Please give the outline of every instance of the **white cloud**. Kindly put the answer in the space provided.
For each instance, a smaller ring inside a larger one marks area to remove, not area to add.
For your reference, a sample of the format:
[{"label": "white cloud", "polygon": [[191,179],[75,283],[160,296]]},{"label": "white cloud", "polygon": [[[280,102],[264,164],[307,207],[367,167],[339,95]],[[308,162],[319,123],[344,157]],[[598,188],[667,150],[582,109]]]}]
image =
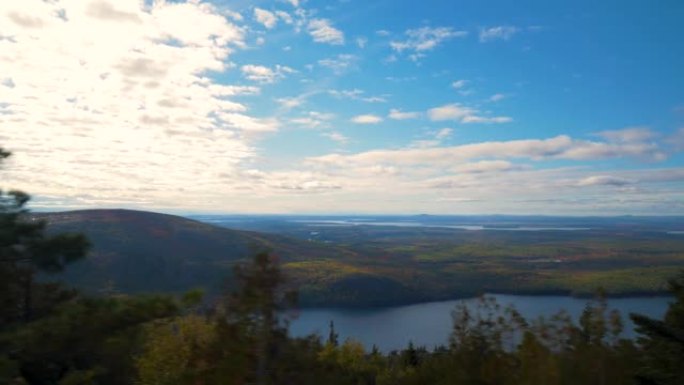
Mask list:
[{"label": "white cloud", "polygon": [[314,19],[309,21],[307,29],[314,41],[320,43],[325,43],[333,45],[343,45],[345,40],[343,32],[335,28],[328,19]]},{"label": "white cloud", "polygon": [[466,163],[459,165],[453,168],[453,171],[457,173],[474,174],[511,171],[512,170],[521,169],[521,167],[517,166],[512,163],[508,161],[500,160],[484,160],[479,162]]},{"label": "white cloud", "polygon": [[386,103],[387,101],[387,99],[385,97],[381,96],[371,96],[367,97],[363,97],[358,100],[360,100],[369,103]]},{"label": "white cloud", "polygon": [[352,90],[329,90],[328,93],[333,96],[337,98],[342,98],[357,99],[365,92],[359,89],[354,89]]},{"label": "white cloud", "polygon": [[333,58],[328,58],[319,60],[318,63],[321,66],[331,69],[334,73],[339,75],[354,67],[359,57],[349,54],[340,54]]},{"label": "white cloud", "polygon": [[[114,5],[104,1],[95,1],[90,3],[89,3],[86,9],[86,14],[95,18],[104,20],[121,21],[129,21],[137,23],[141,22],[141,20],[136,13],[126,10],[119,10],[114,7]],[[10,13],[9,15],[11,18],[14,14],[16,18],[16,13]]]},{"label": "white cloud", "polygon": [[469,115],[462,118],[461,121],[463,123],[494,123],[498,124],[511,122],[514,120],[510,117],[505,116],[487,117],[473,115]]},{"label": "white cloud", "polygon": [[296,124],[305,128],[313,129],[325,127],[329,126],[329,121],[335,118],[335,115],[330,113],[324,113],[316,111],[309,111],[306,115],[298,118],[291,119],[291,122]]},{"label": "white cloud", "polygon": [[305,117],[294,118],[290,120],[293,123],[303,127],[313,129],[321,127],[324,123],[323,121],[307,116]]},{"label": "white cloud", "polygon": [[219,115],[226,123],[228,127],[232,127],[237,129],[241,129],[253,132],[270,132],[277,131],[280,125],[279,121],[274,118],[256,118],[241,114],[233,113],[219,113]]},{"label": "white cloud", "polygon": [[368,114],[364,114],[362,115],[358,115],[352,118],[350,121],[357,124],[375,124],[379,123],[383,121],[382,117],[376,115]]},{"label": "white cloud", "polygon": [[647,127],[630,127],[619,130],[613,130],[598,132],[596,135],[601,137],[609,141],[618,142],[629,143],[650,141],[656,137],[656,135],[652,130]]},{"label": "white cloud", "polygon": [[451,120],[460,122],[465,124],[470,123],[507,123],[512,121],[512,118],[504,116],[492,117],[487,117],[479,115],[480,111],[473,108],[464,106],[458,103],[453,103],[428,110],[428,117],[433,121],[440,121]]},{"label": "white cloud", "polygon": [[455,89],[461,89],[465,87],[468,83],[468,81],[463,79],[459,80],[457,80],[453,82],[451,86]]},{"label": "white cloud", "polygon": [[264,66],[248,64],[241,67],[242,74],[248,79],[260,83],[273,83],[284,78],[288,74],[295,73],[295,70],[286,66],[278,65],[273,69]]},{"label": "white cloud", "polygon": [[435,135],[436,139],[441,140],[448,138],[453,133],[453,129],[449,128],[441,128]]},{"label": "white cloud", "polygon": [[417,80],[417,77],[413,76],[405,77],[400,77],[388,76],[384,78],[386,79],[385,80],[392,82],[398,83],[413,82]]},{"label": "white cloud", "polygon": [[254,8],[254,19],[268,29],[272,29],[276,26],[278,19],[276,15],[272,12],[256,7],[258,8]]},{"label": "white cloud", "polygon": [[438,146],[441,142],[438,140],[428,140],[424,139],[422,140],[416,140],[410,143],[411,144],[407,147],[410,148],[429,148]]},{"label": "white cloud", "polygon": [[496,27],[484,28],[480,29],[479,38],[480,42],[486,42],[494,40],[508,40],[514,35],[520,31],[520,29],[516,27],[512,26],[494,26]]},{"label": "white cloud", "polygon": [[229,70],[231,53],[245,46],[243,29],[233,24],[231,17],[207,3],[189,2],[143,2],[136,0],[84,2],[23,1],[0,1],[0,24],[7,39],[0,39],[0,75],[10,80],[0,85],[0,133],[2,144],[15,153],[13,165],[3,170],[3,184],[31,192],[36,196],[36,202],[56,202],[51,197],[61,197],[66,207],[105,204],[145,205],[148,209],[184,206],[188,208],[212,207],[241,189],[240,170],[256,156],[251,139],[253,135],[278,129],[280,123],[275,119],[247,115],[248,107],[231,99],[235,96],[257,94],[260,88],[221,84],[206,75]]},{"label": "white cloud", "polygon": [[344,145],[348,143],[349,142],[349,138],[338,132],[325,132],[327,133],[322,133],[322,136],[326,137],[340,144]]},{"label": "white cloud", "polygon": [[352,89],[350,90],[329,90],[328,93],[332,96],[341,99],[348,99],[361,101],[369,103],[383,103],[387,102],[386,98],[382,96],[365,96],[365,91],[358,89]]},{"label": "white cloud", "polygon": [[358,37],[356,40],[357,46],[362,49],[365,48],[368,42],[368,39],[365,37]]},{"label": "white cloud", "polygon": [[448,138],[452,134],[453,130],[449,128],[444,128],[434,132],[429,133],[431,139],[426,139],[414,140],[409,144],[408,148],[424,148],[437,147],[441,145],[444,139]]},{"label": "white cloud", "polygon": [[579,186],[615,186],[620,187],[631,184],[635,183],[635,181],[626,178],[607,175],[600,175],[596,176],[590,176],[582,179],[576,184]]},{"label": "white cloud", "polygon": [[260,93],[260,88],[253,86],[238,86],[218,84],[212,84],[208,86],[210,90],[217,95],[222,96],[230,96],[251,95],[255,95]]},{"label": "white cloud", "polygon": [[294,23],[294,19],[293,18],[289,13],[282,11],[276,11],[275,14],[288,25]]},{"label": "white cloud", "polygon": [[506,97],[504,94],[499,93],[492,95],[489,99],[489,101],[494,102],[496,102],[502,100]]},{"label": "white cloud", "polygon": [[435,28],[429,27],[423,27],[415,29],[410,29],[405,32],[406,40],[396,41],[390,41],[390,47],[398,53],[409,52],[409,57],[415,61],[423,57],[424,53],[433,49],[445,41],[457,37],[465,37],[468,33],[465,31],[456,31],[449,27],[439,27]]},{"label": "white cloud", "polygon": [[276,102],[278,102],[282,108],[287,109],[291,109],[302,105],[304,100],[302,98],[294,97],[288,97],[284,98],[280,98],[276,99]]},{"label": "white cloud", "polygon": [[235,21],[242,21],[245,19],[244,18],[240,13],[233,11],[229,9],[223,9],[222,12],[224,14]]},{"label": "white cloud", "polygon": [[[242,172],[241,176],[248,184],[250,192],[255,196],[255,201],[263,200],[262,196],[263,192],[267,191],[269,196],[285,198],[287,195],[292,194],[299,197],[303,194],[318,194],[338,190],[342,187],[341,184],[334,180],[329,176],[321,173],[296,171],[264,171],[253,169]],[[310,201],[310,196],[304,199]],[[268,204],[268,202],[263,202],[263,204]]]},{"label": "white cloud", "polygon": [[401,110],[397,109],[391,109],[388,116],[390,119],[397,120],[402,120],[415,119],[419,117],[420,116],[420,112],[402,112]]},{"label": "white cloud", "polygon": [[439,165],[452,165],[459,162],[474,159],[489,158],[493,160],[523,158],[537,161],[547,159],[591,160],[628,157],[652,160],[660,160],[662,155],[657,145],[641,144],[630,144],[590,141],[573,139],[568,136],[562,135],[547,139],[534,139],[486,142],[446,147],[439,147],[427,149],[375,150],[349,155],[333,154],[311,158],[309,161],[335,165],[372,164],[416,165],[430,165],[435,168]]}]

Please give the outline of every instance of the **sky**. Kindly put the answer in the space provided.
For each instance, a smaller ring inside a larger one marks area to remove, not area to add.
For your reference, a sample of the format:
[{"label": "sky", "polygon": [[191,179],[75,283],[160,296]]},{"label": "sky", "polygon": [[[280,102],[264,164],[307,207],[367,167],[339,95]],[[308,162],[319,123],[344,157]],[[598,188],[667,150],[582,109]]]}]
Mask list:
[{"label": "sky", "polygon": [[676,215],[684,215],[684,2],[677,0],[536,1],[528,0],[273,0],[157,1],[141,0],[1,0],[0,5],[0,146],[14,153],[0,169],[0,188],[21,189],[33,195],[33,210],[60,210],[119,207],[176,213],[403,214]]}]

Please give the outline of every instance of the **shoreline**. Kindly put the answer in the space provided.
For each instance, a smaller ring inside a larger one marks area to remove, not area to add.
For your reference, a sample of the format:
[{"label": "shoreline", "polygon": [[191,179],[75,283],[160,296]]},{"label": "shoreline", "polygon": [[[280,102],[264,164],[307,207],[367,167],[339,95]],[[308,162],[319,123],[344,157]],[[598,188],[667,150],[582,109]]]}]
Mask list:
[{"label": "shoreline", "polygon": [[[308,310],[313,309],[361,310],[382,309],[434,303],[473,299],[480,296],[497,295],[523,296],[536,297],[567,297],[569,298],[590,300],[598,298],[596,294],[592,295],[583,293],[575,294],[568,291],[521,292],[501,291],[489,291],[479,294],[470,294],[458,296],[439,297],[435,297],[424,300],[414,301],[400,301],[386,302],[374,304],[347,304],[337,303],[333,304],[315,303],[307,303],[299,304],[296,309]],[[624,293],[607,293],[603,295],[606,300],[632,298],[655,298],[672,297],[671,292],[666,291],[646,292],[641,291]]]}]

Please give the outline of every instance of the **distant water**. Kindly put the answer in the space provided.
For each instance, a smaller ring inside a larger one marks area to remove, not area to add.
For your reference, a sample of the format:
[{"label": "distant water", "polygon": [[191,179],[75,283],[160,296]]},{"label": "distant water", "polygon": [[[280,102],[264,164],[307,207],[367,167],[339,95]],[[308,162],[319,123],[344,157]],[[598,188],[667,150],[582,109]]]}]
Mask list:
[{"label": "distant water", "polygon": [[[441,221],[437,222],[412,219],[383,220],[371,217],[346,217],[337,219],[319,218],[303,218],[299,219],[291,218],[284,218],[279,220],[306,226],[329,227],[376,226],[388,226],[405,228],[412,227],[446,228],[473,231],[500,231],[523,232],[552,231],[590,231],[602,228],[602,226],[595,227],[587,226],[562,226],[526,225],[522,223],[514,225],[497,224],[484,225],[473,222],[457,222]],[[238,217],[224,216],[190,216],[193,218],[208,223],[235,228],[243,228],[242,224],[249,223],[248,229],[255,229],[254,224],[260,224],[263,220],[267,222],[271,219],[264,219],[260,217],[254,217],[242,216]],[[673,230],[659,228],[652,231],[661,231],[671,235],[684,235],[684,231],[678,229],[682,225],[675,225]]]},{"label": "distant water", "polygon": [[525,226],[500,227],[477,225],[456,225],[444,224],[426,223],[414,221],[375,221],[371,219],[365,220],[360,219],[356,220],[352,219],[334,220],[291,220],[291,222],[301,223],[322,226],[356,226],[360,225],[375,226],[413,227],[423,227],[446,228],[458,229],[474,231],[492,230],[497,231],[581,231],[592,230],[588,227],[547,227]]},{"label": "distant water", "polygon": [[[447,344],[452,325],[451,312],[461,300],[453,300],[418,304],[405,306],[370,309],[346,309],[318,308],[301,310],[297,319],[290,324],[290,333],[295,336],[303,336],[314,333],[327,337],[329,321],[333,320],[340,339],[352,338],[361,342],[369,350],[374,344],[383,352],[405,348],[411,340],[416,346],[424,346],[430,349],[438,345]],[[528,321],[543,316],[550,316],[564,309],[577,321],[588,300],[562,296],[538,296],[492,295],[501,306],[512,304]],[[672,297],[637,297],[608,299],[609,308],[616,309],[621,312],[625,326],[624,338],[635,337],[634,326],[628,318],[628,314],[633,312],[647,315],[656,318],[662,318]],[[471,306],[477,299],[469,299],[465,302]]]}]

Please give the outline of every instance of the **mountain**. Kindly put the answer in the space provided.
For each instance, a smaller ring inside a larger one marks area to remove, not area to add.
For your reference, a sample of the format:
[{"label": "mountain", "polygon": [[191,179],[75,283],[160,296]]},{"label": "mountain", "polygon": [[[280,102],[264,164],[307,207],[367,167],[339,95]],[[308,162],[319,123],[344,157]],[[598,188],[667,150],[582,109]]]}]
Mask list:
[{"label": "mountain", "polygon": [[328,223],[273,222],[268,228],[289,230],[282,234],[265,233],[252,230],[237,230],[172,215],[126,210],[90,210],[32,215],[47,221],[50,232],[83,232],[94,245],[89,257],[70,266],[58,278],[90,293],[109,291],[127,293],[156,292],[177,293],[200,287],[214,294],[230,276],[234,264],[248,260],[257,251],[268,250],[278,257],[291,285],[299,290],[301,306],[371,306],[400,304],[471,296],[479,292],[522,294],[558,294],[591,295],[600,287],[609,295],[661,294],[666,281],[684,266],[684,240],[677,232],[628,229],[623,227],[570,231],[470,231],[457,228],[353,225],[332,226]]},{"label": "mountain", "polygon": [[146,292],[179,292],[198,287],[217,289],[230,274],[235,263],[247,260],[254,252],[268,250],[274,253],[283,263],[290,262],[353,258],[355,253],[336,247],[277,235],[227,229],[176,216],[149,212],[126,210],[85,210],[67,212],[31,214],[35,218],[45,220],[49,232],[80,232],[85,234],[94,245],[87,259],[69,266],[60,278],[77,287],[90,292],[96,292],[106,290],[129,293]]}]

